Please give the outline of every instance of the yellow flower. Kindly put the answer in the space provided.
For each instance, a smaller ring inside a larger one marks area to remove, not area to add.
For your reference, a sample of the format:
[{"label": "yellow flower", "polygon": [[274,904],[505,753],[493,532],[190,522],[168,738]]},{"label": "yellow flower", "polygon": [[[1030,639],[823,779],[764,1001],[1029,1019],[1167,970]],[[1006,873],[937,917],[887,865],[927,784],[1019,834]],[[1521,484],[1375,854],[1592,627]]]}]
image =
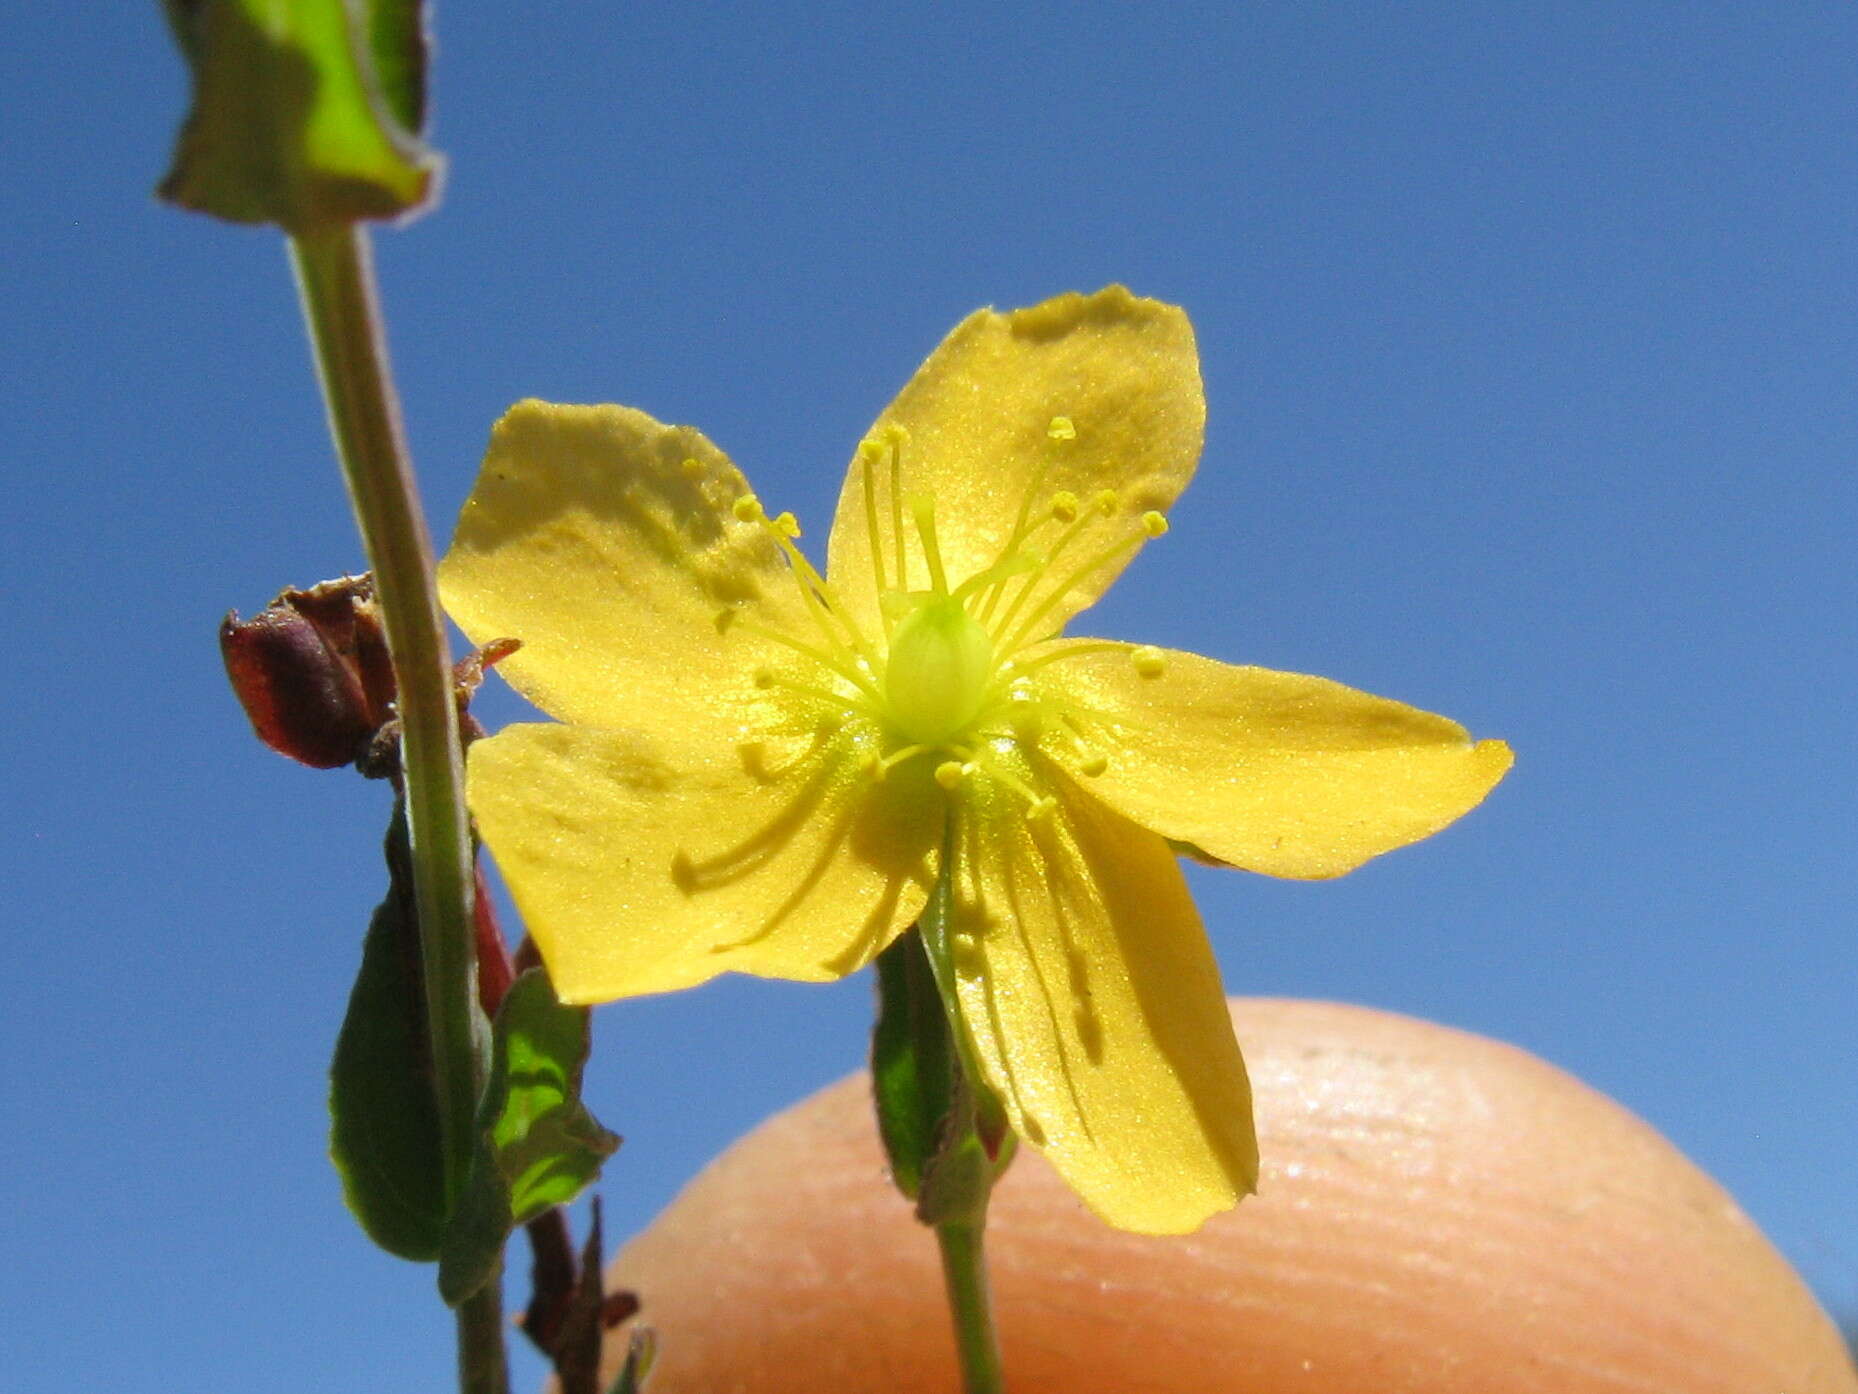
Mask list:
[{"label": "yellow flower", "polygon": [[1280,877],[1327,878],[1442,828],[1479,802],[1511,762],[1501,742],[1472,743],[1454,722],[1323,680],[1060,633],[1154,536],[1197,464],[1205,414],[1193,333],[1182,311],[1114,289],[964,320],[919,370],[853,456],[820,575],[797,548],[791,515],[769,516],[735,467],[702,435],[623,407],[518,404],[501,421],[439,577],[448,609],[475,642],[513,634],[524,647],[497,670],[560,724],[518,724],[471,748],[469,802],[564,999],[584,1003],[692,986],[725,971],[822,981],[855,971],[916,919],[952,847],[950,939],[965,1030],[1012,1124],[1109,1223],[1144,1232],[1187,1232],[1253,1188],[1257,1168],[1247,1083],[1214,964],[1175,851]]}]

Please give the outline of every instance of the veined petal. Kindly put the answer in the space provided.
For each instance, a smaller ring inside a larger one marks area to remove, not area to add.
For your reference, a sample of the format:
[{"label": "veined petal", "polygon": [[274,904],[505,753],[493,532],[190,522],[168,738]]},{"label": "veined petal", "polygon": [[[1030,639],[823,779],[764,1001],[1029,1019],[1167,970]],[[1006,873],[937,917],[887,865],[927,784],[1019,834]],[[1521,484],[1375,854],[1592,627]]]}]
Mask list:
[{"label": "veined petal", "polygon": [[726,971],[810,981],[832,980],[859,968],[917,916],[927,894],[929,858],[939,842],[945,804],[917,760],[878,782],[859,765],[864,737],[849,730],[821,732],[809,742],[765,741],[712,749],[669,749],[665,740],[583,727],[525,723],[473,744],[469,757],[469,805],[564,1001],[584,1003],[688,987]]},{"label": "veined petal", "polygon": [[566,406],[526,400],[512,408],[495,426],[486,459],[437,577],[448,612],[474,642],[515,636],[524,646],[497,669],[532,702],[559,719],[608,726],[733,720],[735,699],[749,690],[753,669],[773,648],[742,621],[803,635],[808,621],[779,549],[760,524],[736,520],[730,509],[748,485],[724,454],[693,428],[665,426],[642,412],[619,406]]},{"label": "veined petal", "polygon": [[[871,520],[888,586],[898,588],[896,523],[900,513],[909,588],[925,588],[930,581],[905,499],[918,493],[933,499],[939,544],[950,582],[957,585],[1002,558],[1020,525],[1046,524],[1025,546],[1043,557],[1065,528],[1051,517],[1052,499],[1062,490],[1076,497],[1084,525],[1038,580],[1028,613],[1057,591],[1038,635],[1054,632],[1064,620],[1096,599],[1133,556],[1135,545],[1079,576],[1077,570],[1121,541],[1139,542],[1142,513],[1168,509],[1191,478],[1202,447],[1204,402],[1193,333],[1184,311],[1113,286],[1090,296],[1072,293],[1007,314],[981,309],[954,328],[874,425],[871,439],[882,441],[889,427],[902,427],[901,496],[893,493],[888,464],[853,459],[839,500],[828,551],[832,583],[864,617],[874,613],[877,584]],[[1105,489],[1117,496],[1113,512],[1095,511],[1092,500]],[[1054,440],[1051,427],[1065,417],[1074,436]],[[870,469],[874,494],[868,509],[864,473]]]},{"label": "veined petal", "polygon": [[989,1083],[1000,1095],[1017,1135],[1041,1149],[1094,1212],[1117,1227],[1145,1233],[1186,1233],[1254,1189],[1258,1166],[1248,1083],[1212,956],[1174,855],[1162,840],[1067,785],[1054,811],[1030,820],[1022,808],[964,808],[959,816],[951,929],[960,1000]]},{"label": "veined petal", "polygon": [[1088,790],[1139,824],[1238,867],[1285,878],[1318,879],[1341,875],[1377,855],[1429,836],[1476,806],[1507,771],[1514,757],[1501,740],[1474,742],[1457,722],[1321,678],[1231,665],[1189,653],[1062,639],[1038,651],[1037,659],[1072,650],[1038,669],[1038,682],[1055,707],[1079,721],[1090,753],[1107,759],[1107,768],[1086,781]]}]

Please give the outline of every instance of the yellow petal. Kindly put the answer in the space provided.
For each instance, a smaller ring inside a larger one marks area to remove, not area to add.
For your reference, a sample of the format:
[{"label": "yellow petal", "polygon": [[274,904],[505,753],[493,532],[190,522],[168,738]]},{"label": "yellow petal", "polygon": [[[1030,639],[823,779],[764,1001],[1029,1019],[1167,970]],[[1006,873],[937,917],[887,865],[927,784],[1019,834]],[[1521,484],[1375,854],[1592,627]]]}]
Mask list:
[{"label": "yellow petal", "polygon": [[928,857],[939,842],[945,804],[916,760],[880,783],[858,766],[860,735],[823,732],[808,742],[754,741],[735,748],[674,749],[664,740],[582,727],[515,725],[470,748],[470,806],[564,1000],[582,1003],[688,987],[726,971],[811,981],[835,979],[858,968],[915,918],[926,896]]},{"label": "yellow petal", "polygon": [[1186,1233],[1254,1189],[1258,1167],[1248,1084],[1212,956],[1174,855],[1161,839],[1070,789],[1055,810],[1034,820],[1009,807],[962,810],[951,916],[959,996],[988,1080],[1001,1097],[1018,1136],[1041,1149],[1094,1212],[1117,1227],[1145,1233]]},{"label": "yellow petal", "polygon": [[[937,535],[951,586],[993,564],[1008,545],[1023,501],[1033,522],[1049,517],[1054,494],[1074,494],[1086,524],[1043,577],[1040,597],[1058,590],[1040,636],[1095,600],[1133,556],[1135,547],[1072,581],[1074,570],[1121,540],[1139,541],[1142,513],[1167,510],[1191,478],[1203,443],[1204,403],[1193,331],[1183,311],[1113,286],[1088,297],[1074,293],[1010,313],[980,310],[954,328],[873,427],[872,439],[903,427],[901,494],[933,497]],[[829,577],[862,615],[870,615],[876,588],[862,464],[855,456],[842,491],[829,544]],[[891,485],[887,462],[873,466],[877,531],[889,586],[897,586]],[[910,588],[930,584],[907,506],[902,511]],[[1117,495],[1112,515],[1095,512],[1092,498],[1106,488]],[[1042,554],[1063,528],[1050,522],[1030,545]],[[1062,416],[1074,436],[1054,440],[1051,423]]]},{"label": "yellow petal", "polygon": [[497,669],[540,708],[563,720],[620,727],[644,722],[726,720],[770,647],[740,625],[744,620],[804,635],[808,622],[779,550],[760,524],[736,520],[730,508],[748,489],[740,472],[699,431],[661,424],[642,412],[618,406],[564,406],[526,400],[497,423],[478,481],[461,515],[452,547],[438,570],[441,593],[449,613],[474,642],[515,636],[524,646]]},{"label": "yellow petal", "polygon": [[[1086,754],[1107,758],[1107,768],[1084,783],[1091,792],[1141,825],[1233,865],[1279,877],[1313,879],[1337,876],[1384,852],[1432,835],[1477,805],[1510,767],[1513,755],[1502,741],[1472,742],[1463,728],[1448,719],[1316,677],[1225,664],[1189,653],[1063,639],[1041,650],[1037,657],[1073,650],[1039,671],[1038,683],[1057,709],[1070,712],[1084,725]],[[1069,751],[1066,762],[1086,769],[1085,757]]]}]

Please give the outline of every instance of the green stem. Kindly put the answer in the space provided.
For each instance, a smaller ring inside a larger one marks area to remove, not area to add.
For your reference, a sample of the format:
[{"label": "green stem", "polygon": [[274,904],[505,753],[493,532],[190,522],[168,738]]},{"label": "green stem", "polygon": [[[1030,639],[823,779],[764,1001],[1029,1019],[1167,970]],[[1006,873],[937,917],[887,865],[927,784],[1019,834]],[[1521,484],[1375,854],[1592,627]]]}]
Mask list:
[{"label": "green stem", "polygon": [[1001,1394],[1005,1387],[985,1268],[983,1238],[984,1218],[972,1223],[950,1222],[936,1227],[946,1290],[953,1320],[965,1394]]},{"label": "green stem", "polygon": [[[994,1173],[990,1172],[967,1214],[935,1225],[965,1394],[1002,1394],[1004,1383],[985,1267],[984,1238],[987,1203]],[[972,1146],[979,1155],[979,1140],[971,1136],[984,1110],[998,1115],[999,1107],[980,1072],[978,1054],[958,999],[948,925],[952,899],[955,830],[952,814],[945,824],[937,879],[917,923],[946,1016],[956,1069],[963,1078],[954,1090]]]},{"label": "green stem", "polygon": [[[474,1122],[482,1081],[474,950],[472,853],[464,799],[458,716],[444,625],[433,577],[432,553],[402,432],[375,294],[367,230],[358,225],[335,224],[295,234],[289,245],[333,435],[370,567],[397,681],[405,794],[448,1198],[454,1204],[465,1183],[474,1145]],[[461,1389],[466,1394],[502,1394],[507,1387],[497,1286],[458,1309]]]},{"label": "green stem", "polygon": [[509,1385],[502,1313],[501,1280],[495,1275],[456,1309],[459,1389],[473,1394],[508,1394]]}]

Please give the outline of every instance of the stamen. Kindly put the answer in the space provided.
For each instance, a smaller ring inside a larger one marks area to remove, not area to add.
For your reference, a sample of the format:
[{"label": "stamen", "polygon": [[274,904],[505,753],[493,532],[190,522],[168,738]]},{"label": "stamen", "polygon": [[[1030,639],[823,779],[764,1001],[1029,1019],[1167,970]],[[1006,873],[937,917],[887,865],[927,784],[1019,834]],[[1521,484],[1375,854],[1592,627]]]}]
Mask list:
[{"label": "stamen", "polygon": [[937,784],[946,790],[953,791],[974,771],[974,764],[955,760],[946,760],[937,765],[933,776]]},{"label": "stamen", "polygon": [[1144,645],[1132,650],[1130,656],[1132,664],[1139,675],[1150,679],[1158,677],[1165,671],[1166,663],[1165,655],[1157,647]]},{"label": "stamen", "polygon": [[681,470],[688,477],[694,479],[700,478],[704,472],[704,467],[702,463],[693,457],[687,457],[681,463]]},{"label": "stamen", "polygon": [[874,754],[866,763],[865,767],[875,780],[881,782],[892,768],[906,760],[933,748],[928,745],[919,743],[905,746],[887,756],[881,757]]},{"label": "stamen", "polygon": [[[764,512],[760,521],[784,553],[801,592],[803,601],[826,639],[835,646],[846,640],[874,671],[881,666],[874,651],[834,589],[794,544],[800,528],[791,513],[784,513],[774,520],[767,520]],[[834,632],[832,621],[836,621],[844,636]],[[742,500],[737,500],[736,510],[740,516]],[[759,500],[753,500],[755,510],[761,511]]]},{"label": "stamen", "polygon": [[[876,593],[881,596],[887,589],[881,539],[878,532],[876,486],[873,470],[875,463],[883,456],[883,446],[879,442],[867,439],[860,444],[857,452],[861,467],[862,486],[867,535],[867,542],[873,568]],[[890,627],[886,616],[886,634]]]},{"label": "stamen", "polygon": [[[1047,570],[1094,520],[1090,515],[1073,512],[1067,526],[1039,564],[1039,572]],[[1015,618],[1037,587],[1037,579],[1035,575],[1020,589],[992,632],[998,637],[1012,629]],[[1060,501],[1055,497],[1052,517],[1060,519],[1061,515],[1056,505]]]},{"label": "stamen", "polygon": [[817,685],[804,683],[764,669],[755,673],[755,685],[764,690],[777,687],[805,696],[817,699],[846,711],[856,711],[861,704],[853,698],[842,692],[835,692]]},{"label": "stamen", "polygon": [[1010,639],[1000,646],[1009,655],[1024,646],[1036,625],[1060,603],[1076,584],[1091,573],[1118,560],[1122,555],[1139,547],[1150,535],[1145,528],[1140,534],[1123,540],[1103,550],[1075,570],[1059,585],[1051,589],[1044,600],[1023,620]]},{"label": "stamen", "polygon": [[908,590],[905,539],[903,524],[903,503],[901,457],[903,444],[908,440],[908,431],[899,425],[893,424],[885,428],[885,435],[890,451],[890,495],[893,536],[896,558],[896,584],[899,591]]},{"label": "stamen", "polygon": [[742,630],[783,645],[809,658],[854,684],[876,702],[881,703],[881,696],[874,682],[863,669],[835,655],[780,632],[749,621],[737,621]]},{"label": "stamen", "polygon": [[1079,502],[1075,494],[1069,491],[1061,491],[1053,495],[1050,507],[1051,517],[1059,521],[1069,523],[1076,518],[1079,508]]},{"label": "stamen", "polygon": [[[1049,814],[1057,805],[1054,797],[1039,794],[1011,770],[990,759],[981,751],[976,751],[977,761],[988,775],[1022,797],[1028,804],[1028,817],[1036,819]],[[972,770],[975,766],[971,764],[968,768]]]},{"label": "stamen", "polygon": [[[1033,502],[1039,495],[1055,460],[1055,452],[1047,452],[1036,473],[1023,493],[1012,530],[999,555],[1003,559],[1015,553],[1031,534],[1044,525],[1046,518],[1028,528]],[[1075,429],[1068,417],[1054,416],[1046,433],[1055,443],[1075,438]],[[1003,591],[1006,578],[1002,577],[1002,588],[987,597],[979,617],[985,623]],[[1059,498],[1076,499],[1066,491],[1054,497],[1054,505]],[[1054,508],[1053,516],[1068,522]]]},{"label": "stamen", "polygon": [[[953,599],[965,602],[981,589],[991,587],[1025,571],[1035,569],[1041,564],[1036,557],[1025,553],[1014,553],[1003,558],[984,570],[973,575],[953,592]],[[986,613],[984,608],[979,618],[984,622]],[[993,601],[990,595],[989,608]]]},{"label": "stamen", "polygon": [[1048,652],[1027,660],[1013,659],[1003,666],[1003,671],[1009,671],[1018,676],[1034,672],[1050,664],[1086,654],[1109,650],[1122,651],[1126,647],[1123,643],[1115,641],[1092,641],[1071,646],[1054,652]]},{"label": "stamen", "polygon": [[1097,754],[1087,758],[1078,767],[1079,773],[1087,777],[1093,778],[1101,776],[1107,771],[1109,763],[1107,757]]}]

